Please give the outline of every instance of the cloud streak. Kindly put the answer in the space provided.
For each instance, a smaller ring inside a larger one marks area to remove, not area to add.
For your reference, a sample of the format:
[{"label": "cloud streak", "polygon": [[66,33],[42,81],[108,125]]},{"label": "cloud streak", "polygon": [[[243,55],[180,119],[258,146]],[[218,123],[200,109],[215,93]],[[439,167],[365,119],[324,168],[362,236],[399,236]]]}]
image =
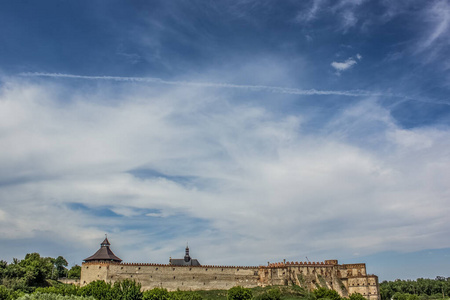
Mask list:
[{"label": "cloud streak", "polygon": [[[234,89],[253,91],[259,91],[275,93],[298,95],[313,96],[319,95],[326,96],[337,96],[360,97],[376,97],[383,96],[400,98],[414,100],[414,99],[406,96],[392,93],[377,92],[362,90],[346,90],[342,91],[338,90],[330,90],[304,89],[262,85],[245,85],[225,83],[207,82],[176,81],[166,80],[160,78],[148,77],[129,77],[107,76],[92,76],[68,74],[56,73],[28,72],[26,73],[21,73],[20,76],[33,77],[66,78],[71,79],[96,80],[130,82],[149,83],[169,85],[193,87],[206,87]],[[345,70],[357,62],[352,59],[350,59],[343,63],[337,63],[333,62],[332,65],[339,71]]]}]

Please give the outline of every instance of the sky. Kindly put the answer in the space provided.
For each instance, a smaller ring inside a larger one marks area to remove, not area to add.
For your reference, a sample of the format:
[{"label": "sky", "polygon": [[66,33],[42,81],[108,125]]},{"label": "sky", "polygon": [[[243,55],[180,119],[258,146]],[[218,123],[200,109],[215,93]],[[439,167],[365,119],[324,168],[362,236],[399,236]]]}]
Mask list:
[{"label": "sky", "polygon": [[107,233],[113,252],[126,262],[168,263],[170,257],[183,257],[188,242],[192,257],[207,265],[265,265],[269,262],[338,259],[340,263],[366,262],[368,273],[378,275],[380,280],[450,277],[450,2],[446,0],[209,0],[140,0],[120,1],[80,0],[0,1],[0,258],[9,262],[34,251],[49,257],[65,256],[71,266],[96,252]]}]

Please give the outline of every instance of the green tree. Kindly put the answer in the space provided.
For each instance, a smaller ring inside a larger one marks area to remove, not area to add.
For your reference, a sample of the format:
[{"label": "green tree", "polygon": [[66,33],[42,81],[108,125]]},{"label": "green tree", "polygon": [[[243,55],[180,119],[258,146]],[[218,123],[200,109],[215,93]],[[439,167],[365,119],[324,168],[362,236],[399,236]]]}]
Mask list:
[{"label": "green tree", "polygon": [[17,263],[20,268],[20,272],[22,276],[17,277],[23,277],[27,286],[43,286],[47,285],[46,280],[50,278],[53,267],[53,259],[49,257],[43,258],[37,253],[26,254],[25,259]]},{"label": "green tree", "polygon": [[91,296],[98,300],[114,300],[116,299],[114,294],[113,293],[112,285],[111,284],[101,280],[97,280],[97,281],[90,282],[89,284],[81,288],[79,294],[82,296]]},{"label": "green tree", "polygon": [[340,300],[341,298],[337,291],[328,289],[323,287],[320,287],[313,292],[317,300],[318,299],[323,299]]},{"label": "green tree", "polygon": [[0,285],[0,300],[10,300],[11,298],[10,294],[10,290],[5,287],[6,286]]},{"label": "green tree", "polygon": [[242,287],[243,286],[236,286],[234,287],[233,287],[228,290],[227,297],[228,300],[248,300],[252,298],[252,292],[250,289]]},{"label": "green tree", "polygon": [[8,265],[8,263],[6,261],[2,260],[0,260],[0,283],[2,279],[5,276]]},{"label": "green tree", "polygon": [[354,293],[350,295],[349,298],[351,300],[367,300],[366,297],[365,297],[359,293]]},{"label": "green tree", "polygon": [[115,299],[120,300],[118,299],[125,300],[142,300],[143,295],[141,291],[141,284],[137,283],[133,280],[125,279],[125,280],[117,282],[114,283],[113,288],[113,293],[116,297]]},{"label": "green tree", "polygon": [[66,277],[67,273],[67,269],[65,268],[69,265],[68,264],[67,260],[63,257],[62,256],[58,256],[54,261],[54,265],[56,269],[56,277],[59,278]]},{"label": "green tree", "polygon": [[408,294],[403,293],[399,292],[396,292],[392,297],[392,299],[397,300],[407,300]]},{"label": "green tree", "polygon": [[153,288],[155,289],[145,291],[143,294],[143,300],[168,300],[170,299],[169,292],[166,290],[168,289],[160,288]]},{"label": "green tree", "polygon": [[81,266],[77,265],[74,265],[68,272],[68,278],[75,279],[80,279],[81,275]]}]

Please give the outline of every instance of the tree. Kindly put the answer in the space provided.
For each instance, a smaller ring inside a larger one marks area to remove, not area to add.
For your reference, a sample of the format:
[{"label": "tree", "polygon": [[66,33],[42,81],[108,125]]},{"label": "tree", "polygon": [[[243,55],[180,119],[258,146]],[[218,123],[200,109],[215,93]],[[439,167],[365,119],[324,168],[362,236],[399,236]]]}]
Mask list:
[{"label": "tree", "polygon": [[236,286],[234,287],[233,287],[228,290],[227,299],[230,300],[248,300],[252,298],[252,292],[250,289],[242,287],[243,286]]},{"label": "tree", "polygon": [[97,280],[97,281],[90,282],[89,284],[85,286],[80,289],[80,295],[83,296],[91,296],[98,300],[115,300],[116,298],[113,292],[111,284],[101,280]]},{"label": "tree", "polygon": [[56,268],[56,272],[57,278],[65,277],[66,273],[67,275],[67,270],[65,267],[69,266],[67,261],[64,257],[60,256],[58,256],[54,261],[54,265]]},{"label": "tree", "polygon": [[145,291],[143,294],[143,300],[169,300],[169,291],[168,293],[167,289],[161,288],[153,288],[155,289]]},{"label": "tree", "polygon": [[0,300],[7,300],[11,299],[10,294],[10,292],[5,286],[1,285],[0,286]]},{"label": "tree", "polygon": [[81,275],[81,266],[77,265],[74,265],[68,272],[68,278],[75,279],[80,279]]},{"label": "tree", "polygon": [[359,293],[354,293],[350,295],[349,298],[351,300],[367,300],[366,297],[365,297]]},{"label": "tree", "polygon": [[0,283],[1,281],[1,280],[4,276],[6,272],[7,266],[8,268],[8,263],[6,261],[2,260],[0,260]]},{"label": "tree", "polygon": [[115,299],[120,300],[118,299],[125,300],[142,300],[143,294],[142,296],[141,288],[141,284],[137,283],[133,280],[125,279],[125,280],[117,282],[114,283],[113,290],[113,294],[117,296],[116,297]]},{"label": "tree", "polygon": [[37,253],[32,253],[26,255],[24,259],[17,264],[22,268],[23,278],[25,279],[25,283],[29,286],[46,286],[46,279],[50,278],[53,267],[53,259],[49,257],[43,258]]},{"label": "tree", "polygon": [[316,299],[324,299],[339,300],[341,299],[340,295],[334,290],[330,290],[326,288],[322,287],[321,287],[313,291],[316,297]]}]

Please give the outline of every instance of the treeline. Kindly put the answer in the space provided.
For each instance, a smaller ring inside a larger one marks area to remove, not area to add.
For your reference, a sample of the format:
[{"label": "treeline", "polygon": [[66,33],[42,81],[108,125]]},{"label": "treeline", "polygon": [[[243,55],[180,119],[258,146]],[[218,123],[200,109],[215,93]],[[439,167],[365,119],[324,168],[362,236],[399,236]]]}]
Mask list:
[{"label": "treeline", "polygon": [[66,268],[68,263],[64,257],[60,256],[56,258],[46,257],[42,257],[37,253],[31,253],[26,255],[23,260],[13,259],[13,262],[9,264],[3,260],[0,261],[0,287],[6,288],[14,291],[31,292],[38,287],[44,287],[50,285],[49,280],[56,280],[63,277],[74,278],[80,278],[81,271],[81,267],[77,265],[73,266],[70,270]]},{"label": "treeline", "polygon": [[440,299],[444,299],[449,297],[450,289],[450,277],[446,278],[440,276],[435,279],[426,279],[420,278],[416,280],[406,280],[384,281],[380,284],[380,294],[382,300],[417,300]]},{"label": "treeline", "polygon": [[[316,300],[343,300],[336,291],[322,288],[309,292],[302,288],[297,286],[289,287],[271,287],[250,289],[239,286],[233,287],[226,291],[174,291],[170,292],[162,288],[156,288],[142,292],[140,283],[127,279],[125,280],[111,284],[100,280],[92,282],[83,287],[62,284],[57,286],[36,288],[33,293],[27,294],[17,294],[16,292],[0,289],[0,300],[109,300],[192,300],[215,299],[219,300],[223,299],[232,300],[284,300],[293,299]],[[366,300],[366,298],[359,294],[352,294],[349,300]]]}]

